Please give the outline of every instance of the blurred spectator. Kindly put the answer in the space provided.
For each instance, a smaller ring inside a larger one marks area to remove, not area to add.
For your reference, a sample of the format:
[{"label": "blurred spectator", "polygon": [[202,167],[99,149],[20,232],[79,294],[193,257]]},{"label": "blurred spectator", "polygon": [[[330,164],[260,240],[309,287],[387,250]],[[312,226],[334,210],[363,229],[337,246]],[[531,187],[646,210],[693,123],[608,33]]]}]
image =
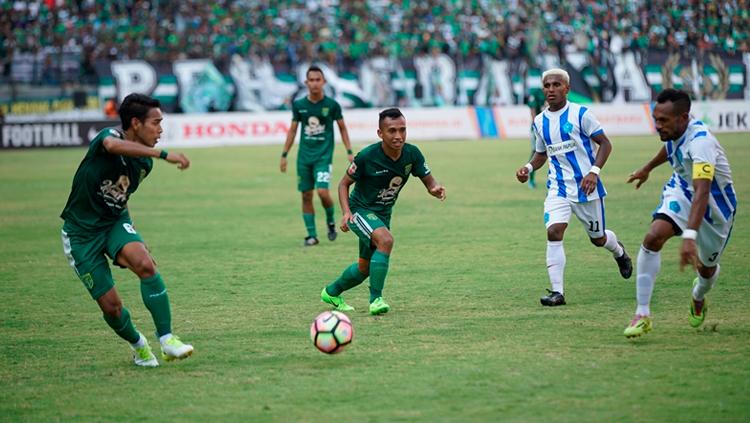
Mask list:
[{"label": "blurred spectator", "polygon": [[[363,61],[379,50],[397,60],[409,58],[417,52],[438,48],[458,61],[472,62],[477,54],[508,59],[515,70],[524,63],[533,65],[542,53],[558,55],[563,62],[567,51],[584,51],[600,63],[608,60],[610,51],[657,49],[698,54],[711,51],[750,52],[750,0],[589,0],[567,1],[541,0],[305,0],[203,0],[163,1],[129,0],[114,2],[91,0],[2,1],[0,13],[0,72],[7,78],[10,60],[25,61],[29,68],[44,69],[42,80],[50,83],[78,81],[94,82],[93,65],[97,60],[137,59],[170,61],[188,58],[209,58],[225,73],[232,54],[270,60],[277,71],[290,73],[301,63],[317,60],[327,63],[342,73],[353,73]],[[70,54],[76,57],[72,66],[63,65]]]}]

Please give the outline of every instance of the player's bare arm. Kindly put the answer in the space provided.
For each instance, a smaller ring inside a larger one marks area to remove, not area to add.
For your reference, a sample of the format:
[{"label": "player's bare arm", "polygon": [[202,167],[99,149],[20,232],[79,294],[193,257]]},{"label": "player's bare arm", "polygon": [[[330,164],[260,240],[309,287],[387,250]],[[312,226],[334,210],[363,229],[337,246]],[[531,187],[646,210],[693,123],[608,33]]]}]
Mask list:
[{"label": "player's bare arm", "polygon": [[605,165],[612,150],[612,146],[610,141],[604,133],[600,133],[590,138],[599,146],[594,165],[589,173],[585,176],[581,182],[580,189],[587,195],[591,194],[596,188],[599,177],[598,173]]},{"label": "player's bare arm", "polygon": [[420,179],[427,189],[430,194],[431,195],[443,201],[446,199],[446,191],[445,187],[438,182],[430,173]]},{"label": "player's bare arm", "polygon": [[630,174],[627,180],[627,183],[631,183],[634,181],[638,181],[636,185],[636,189],[639,189],[641,185],[647,181],[649,177],[650,172],[655,168],[667,161],[667,155],[666,148],[662,147],[656,155],[647,163],[644,166]]},{"label": "player's bare arm", "polygon": [[297,130],[298,126],[298,122],[294,120],[291,123],[282,152],[280,163],[280,172],[285,173],[287,169],[287,157],[288,153],[292,146],[296,137]]},{"label": "player's bare arm", "polygon": [[347,224],[354,221],[350,208],[349,201],[349,190],[351,185],[355,182],[352,178],[345,174],[342,178],[339,184],[338,189],[339,202],[340,204],[343,216],[340,226],[341,232],[348,232],[349,229]]},{"label": "player's bare arm", "polygon": [[[695,178],[693,181],[694,194],[691,203],[691,207],[687,225],[687,229],[683,234],[683,240],[680,250],[680,268],[682,271],[687,264],[694,268],[698,267],[696,239],[691,239],[687,232],[694,231],[693,236],[697,235],[708,205],[711,183],[711,179],[705,178]],[[704,164],[712,169],[714,168],[709,164]]]},{"label": "player's bare arm", "polygon": [[[546,152],[535,152],[535,153],[531,160],[525,165],[520,168],[516,171],[516,177],[519,182],[523,183],[527,182],[530,172],[539,169],[546,162],[547,158]],[[530,170],[528,165],[532,168]]]},{"label": "player's bare arm", "polygon": [[[103,140],[103,145],[106,151],[111,154],[132,157],[143,157],[162,158],[166,161],[173,164],[177,164],[180,170],[184,170],[188,168],[190,164],[189,159],[182,153],[169,152],[152,148],[136,142],[126,141],[112,137],[108,137]],[[166,152],[166,156],[161,155]]]},{"label": "player's bare arm", "polygon": [[354,158],[351,143],[346,125],[343,119],[339,119],[336,121],[341,135],[342,141],[346,149],[347,154],[347,158],[350,163],[353,162]]}]

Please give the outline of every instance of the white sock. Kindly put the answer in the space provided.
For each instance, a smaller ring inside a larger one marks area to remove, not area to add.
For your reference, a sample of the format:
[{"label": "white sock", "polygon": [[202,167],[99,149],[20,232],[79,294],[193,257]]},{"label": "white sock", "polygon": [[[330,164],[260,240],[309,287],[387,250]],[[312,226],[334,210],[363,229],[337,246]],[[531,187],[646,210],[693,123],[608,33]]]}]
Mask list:
[{"label": "white sock", "polygon": [[566,260],[563,245],[563,241],[548,241],[547,243],[546,260],[548,273],[552,287],[552,290],[564,294],[563,287],[563,277]]},{"label": "white sock", "polygon": [[619,258],[624,254],[624,250],[618,242],[618,239],[615,233],[609,230],[605,230],[606,240],[605,244],[603,246],[604,248],[613,253],[613,256]]},{"label": "white sock", "polygon": [[163,344],[169,340],[173,335],[170,333],[164,335],[159,337],[159,340],[161,344]]},{"label": "white sock", "polygon": [[718,278],[720,271],[720,267],[718,264],[716,270],[712,277],[708,279],[704,278],[698,273],[698,282],[693,288],[692,294],[694,299],[700,301],[704,300],[706,294],[712,289],[716,282]]},{"label": "white sock", "polygon": [[637,259],[637,272],[636,289],[637,305],[636,314],[644,316],[650,315],[650,302],[654,286],[655,279],[660,269],[660,252],[650,251],[641,245]]},{"label": "white sock", "polygon": [[134,348],[139,348],[144,346],[147,344],[147,340],[146,339],[143,335],[139,333],[139,338],[137,342],[130,345]]}]

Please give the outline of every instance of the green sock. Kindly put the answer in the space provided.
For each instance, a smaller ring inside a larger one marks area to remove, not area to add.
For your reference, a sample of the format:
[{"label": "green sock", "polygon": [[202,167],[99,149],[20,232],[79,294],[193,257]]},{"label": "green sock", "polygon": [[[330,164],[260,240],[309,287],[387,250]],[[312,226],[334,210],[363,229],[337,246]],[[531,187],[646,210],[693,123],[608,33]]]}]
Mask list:
[{"label": "green sock", "polygon": [[104,319],[109,326],[113,329],[115,333],[123,339],[132,344],[136,343],[139,340],[140,336],[132,322],[129,310],[123,306],[119,318],[115,318],[106,314],[103,314]]},{"label": "green sock", "polygon": [[378,251],[376,251],[372,256],[370,263],[370,303],[372,303],[376,298],[381,297],[389,265],[389,255]]},{"label": "green sock", "polygon": [[307,232],[309,237],[317,237],[317,235],[315,225],[315,214],[313,213],[303,213],[303,218]]},{"label": "green sock", "polygon": [[325,208],[326,217],[326,221],[328,225],[335,224],[334,213],[335,210],[333,204],[331,207]]},{"label": "green sock", "polygon": [[360,272],[358,268],[358,264],[354,263],[345,269],[341,276],[338,279],[327,286],[326,290],[329,295],[338,296],[345,291],[354,287],[362,283],[367,277]]},{"label": "green sock", "polygon": [[149,278],[141,280],[141,291],[143,302],[151,314],[155,325],[158,337],[171,333],[171,313],[169,299],[166,287],[159,273]]}]

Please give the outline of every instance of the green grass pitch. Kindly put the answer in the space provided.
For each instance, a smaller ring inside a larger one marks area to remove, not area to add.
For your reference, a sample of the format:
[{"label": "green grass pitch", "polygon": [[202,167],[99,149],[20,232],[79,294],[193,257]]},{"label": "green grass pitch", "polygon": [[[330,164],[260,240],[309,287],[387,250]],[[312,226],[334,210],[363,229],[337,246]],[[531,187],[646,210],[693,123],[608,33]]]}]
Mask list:
[{"label": "green grass pitch", "polygon": [[[710,309],[704,330],[690,329],[686,318],[693,272],[679,272],[676,239],[666,245],[652,305],[655,331],[638,340],[627,340],[621,335],[635,308],[635,278],[623,281],[610,254],[589,244],[582,226],[573,218],[566,237],[566,307],[543,308],[538,300],[548,286],[542,213],[544,189],[534,191],[515,181],[514,171],[528,160],[529,144],[523,141],[423,142],[419,144],[436,176],[449,189],[447,202],[436,201],[414,177],[402,192],[392,220],[395,246],[384,294],[393,311],[379,319],[367,315],[367,284],[344,295],[357,311],[350,313],[355,329],[354,342],[341,354],[327,357],[312,346],[308,333],[311,320],[326,308],[319,300],[320,289],[357,258],[357,241],[351,233],[309,249],[301,247],[304,231],[293,165],[286,176],[278,171],[279,146],[185,150],[193,164],[185,173],[161,161],[130,202],[131,215],[154,255],[171,293],[175,332],[197,348],[193,358],[151,370],[133,367],[127,345],[112,333],[63,256],[59,232],[61,211],[83,148],[1,152],[0,162],[0,421],[123,421],[181,419],[197,421],[519,421],[749,421],[750,415],[750,323],[748,279],[750,272],[750,222],[745,211],[750,203],[749,134],[727,134],[719,137],[730,158],[740,206],[732,238],[722,260],[722,275],[709,297]],[[661,145],[656,137],[615,137],[613,154],[601,174],[607,188],[606,219],[634,259],[669,170],[663,165],[638,192],[624,182],[628,174],[650,158]],[[119,269],[113,271],[119,291],[139,327],[156,347],[151,320],[141,301],[136,276]],[[334,187],[346,167],[340,144],[334,162]],[[319,232],[324,236],[322,209],[316,199]]]}]

